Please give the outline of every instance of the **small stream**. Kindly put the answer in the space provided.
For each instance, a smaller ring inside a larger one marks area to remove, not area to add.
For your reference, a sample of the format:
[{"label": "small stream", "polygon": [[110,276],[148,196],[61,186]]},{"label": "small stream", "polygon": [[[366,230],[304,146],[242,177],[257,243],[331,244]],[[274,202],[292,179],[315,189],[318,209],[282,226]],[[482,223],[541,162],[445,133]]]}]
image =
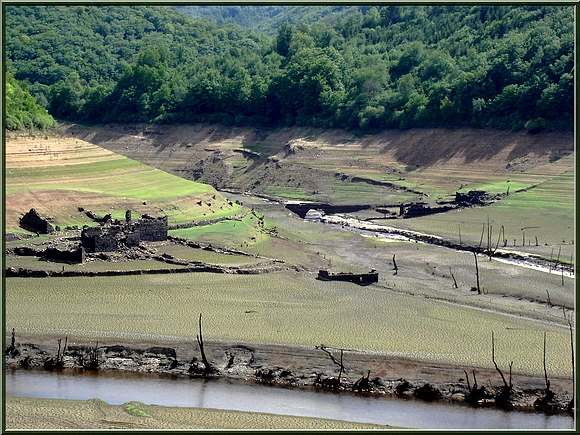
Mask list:
[{"label": "small stream", "polygon": [[366,397],[349,394],[315,390],[292,389],[221,379],[214,380],[173,378],[154,375],[94,372],[50,372],[39,370],[7,369],[5,375],[6,395],[42,398],[57,398],[79,400],[98,398],[110,404],[121,404],[134,401],[163,406],[209,408],[314,417],[423,429],[574,429],[574,419],[567,415],[549,415],[490,409],[482,409],[384,397]]},{"label": "small stream", "polygon": [[[304,219],[304,222],[317,223],[334,229],[359,233],[363,235],[388,239],[395,241],[403,241],[419,243],[427,243],[413,237],[413,231],[409,231],[392,228],[393,232],[389,231],[389,227],[376,224],[371,224],[352,218],[350,220],[364,226],[362,227],[349,225],[348,219],[332,219],[332,218],[337,216],[327,215],[331,219],[315,220]],[[283,201],[278,201],[271,199],[261,198],[249,195],[235,194],[228,192],[221,192],[226,196],[237,200],[244,201],[250,205],[262,210],[284,210],[288,211],[294,215],[303,218],[296,211],[292,211],[284,206]],[[557,270],[544,264],[535,261],[513,258],[504,258],[497,256],[493,258],[498,261],[520,267],[524,267],[551,274],[561,274],[565,277],[575,279],[574,270]],[[447,249],[462,250],[443,246],[440,247]],[[365,224],[370,228],[364,228]],[[423,236],[430,236],[426,234]]]}]

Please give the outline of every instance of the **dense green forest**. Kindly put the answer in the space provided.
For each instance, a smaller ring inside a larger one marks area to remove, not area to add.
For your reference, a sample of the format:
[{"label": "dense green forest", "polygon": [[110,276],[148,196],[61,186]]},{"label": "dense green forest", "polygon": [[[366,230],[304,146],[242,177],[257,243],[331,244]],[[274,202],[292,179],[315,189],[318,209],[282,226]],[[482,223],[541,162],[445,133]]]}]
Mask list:
[{"label": "dense green forest", "polygon": [[259,9],[276,29],[273,34],[242,27],[234,21],[259,29],[248,10],[205,6],[205,16],[214,10],[228,25],[192,17],[175,8],[160,6],[5,6],[6,68],[54,118],[89,123],[124,122],[178,122],[217,121],[229,124],[265,123],[272,125],[304,125],[362,130],[440,126],[470,126],[535,131],[546,129],[572,129],[574,116],[574,10],[572,6],[397,6],[363,7],[303,6],[288,8],[264,6]]},{"label": "dense green forest", "polygon": [[34,97],[15,80],[12,76],[8,75],[5,80],[6,98],[5,97],[6,107],[5,127],[9,130],[32,129],[32,128],[45,129],[52,127],[56,125],[54,118],[42,107],[35,101]]},{"label": "dense green forest", "polygon": [[185,13],[194,19],[204,19],[221,24],[235,24],[265,33],[270,36],[275,36],[278,30],[284,23],[297,25],[302,24],[310,24],[321,22],[331,26],[338,20],[343,20],[352,14],[365,13],[371,6],[291,6],[287,5],[277,6],[272,5],[264,6],[251,5],[219,6],[176,6],[176,9]]}]

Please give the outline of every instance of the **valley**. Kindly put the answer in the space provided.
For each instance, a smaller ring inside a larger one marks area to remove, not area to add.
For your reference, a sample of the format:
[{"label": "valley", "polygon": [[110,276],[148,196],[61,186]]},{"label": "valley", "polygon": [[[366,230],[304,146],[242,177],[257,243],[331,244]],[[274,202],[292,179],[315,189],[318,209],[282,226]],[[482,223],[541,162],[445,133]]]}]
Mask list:
[{"label": "valley", "polygon": [[[16,337],[49,350],[58,339],[115,344],[121,340],[132,348],[152,339],[161,345],[174,346],[195,334],[195,316],[203,312],[208,350],[227,342],[225,350],[213,350],[213,358],[238,343],[264,350],[276,345],[314,349],[322,344],[335,349],[349,349],[350,355],[376,355],[376,360],[361,359],[338,388],[350,388],[368,367],[385,382],[404,375],[417,387],[432,381],[445,397],[455,388],[466,389],[465,381],[457,382],[464,370],[477,370],[480,381],[499,386],[490,355],[490,334],[496,335],[496,352],[503,370],[513,363],[514,385],[526,399],[514,399],[518,406],[531,406],[543,384],[541,346],[543,332],[549,337],[549,371],[561,408],[571,393],[568,322],[574,311],[573,166],[574,152],[567,135],[534,136],[506,133],[510,145],[494,144],[499,155],[465,158],[466,143],[456,143],[457,155],[409,170],[415,159],[397,159],[407,135],[424,135],[415,142],[427,141],[433,132],[399,132],[399,146],[381,154],[379,143],[389,135],[357,138],[326,131],[268,131],[259,142],[255,130],[236,130],[216,125],[165,127],[144,125],[89,127],[63,125],[55,137],[10,137],[7,143],[6,255],[6,333],[15,328]],[[88,217],[108,215],[121,220],[128,209],[137,217],[149,214],[168,217],[169,238],[161,242],[148,242],[114,253],[88,254],[82,264],[62,264],[16,254],[26,248],[34,252],[73,243],[81,227],[99,225]],[[436,207],[454,197],[454,191],[484,190],[499,196],[489,204],[458,207],[446,212],[411,218],[397,215],[401,204],[420,202]],[[32,207],[60,228],[55,234],[31,236],[18,226],[18,217]],[[347,212],[323,215],[321,222],[309,221],[289,210],[290,203],[308,204],[309,200],[323,201]],[[336,273],[378,273],[378,282],[363,287],[347,282],[316,280],[321,269]],[[332,364],[325,364],[324,369],[285,379],[275,376],[269,382],[310,385],[311,379],[334,378]],[[449,365],[449,376],[434,380],[412,369],[418,365]],[[269,352],[265,365],[275,373],[280,364],[296,365]],[[283,196],[304,183],[313,194],[311,198]],[[210,155],[221,155],[192,181],[191,168],[201,167]],[[265,174],[274,185],[246,184],[239,180],[264,179]],[[545,268],[531,268],[504,260],[509,257]],[[319,358],[302,355],[302,371]],[[257,368],[240,363],[244,380]],[[41,365],[42,355],[32,350],[31,361]],[[21,351],[9,364],[20,364],[25,353]],[[183,354],[177,357],[176,371],[185,363]],[[197,183],[215,177],[215,186]],[[513,171],[514,161],[522,162],[519,172]],[[299,155],[326,155],[318,160]],[[338,157],[342,148],[348,149],[343,160]],[[44,272],[46,278],[28,278]],[[479,259],[477,277],[473,261]],[[80,364],[69,358],[70,368]],[[314,171],[318,176],[299,178]],[[522,225],[528,233],[522,241]],[[353,154],[360,162],[353,167]],[[395,370],[394,357],[401,359]]]}]

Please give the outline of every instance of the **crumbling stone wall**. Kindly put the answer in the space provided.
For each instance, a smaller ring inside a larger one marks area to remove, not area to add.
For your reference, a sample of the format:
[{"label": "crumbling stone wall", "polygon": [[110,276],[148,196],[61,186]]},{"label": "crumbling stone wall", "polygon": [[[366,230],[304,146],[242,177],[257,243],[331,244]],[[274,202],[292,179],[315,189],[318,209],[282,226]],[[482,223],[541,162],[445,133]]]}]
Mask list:
[{"label": "crumbling stone wall", "polygon": [[167,216],[156,218],[145,215],[139,220],[135,221],[131,220],[130,214],[126,213],[126,222],[107,223],[98,227],[84,227],[81,233],[81,244],[88,252],[108,252],[117,250],[123,247],[131,247],[138,246],[141,241],[163,241],[167,240],[168,234],[168,221]]},{"label": "crumbling stone wall", "polygon": [[367,285],[378,282],[378,273],[374,269],[367,273],[350,273],[346,272],[336,273],[329,273],[327,270],[321,269],[318,274],[317,279],[325,281],[343,281],[350,282],[361,285]]},{"label": "crumbling stone wall", "polygon": [[474,205],[487,205],[491,202],[492,198],[488,195],[486,191],[472,190],[465,194],[464,193],[456,192],[455,201],[459,205],[468,207]]},{"label": "crumbling stone wall", "polygon": [[117,250],[118,246],[116,238],[117,231],[113,228],[109,227],[84,227],[81,233],[81,245],[89,252],[108,252]]},{"label": "crumbling stone wall", "polygon": [[166,241],[168,234],[168,220],[167,216],[156,218],[145,215],[138,221],[134,222],[132,231],[140,233],[140,240],[147,241]]},{"label": "crumbling stone wall", "polygon": [[60,249],[57,247],[50,246],[43,250],[33,248],[24,246],[25,247],[20,247],[10,248],[6,250],[7,255],[28,256],[34,256],[46,261],[61,262],[73,264],[80,263],[84,263],[86,254],[85,250],[81,245],[73,249]]},{"label": "crumbling stone wall", "polygon": [[57,248],[51,247],[45,249],[41,256],[42,259],[49,261],[59,262],[66,263],[75,264],[80,263],[84,263],[85,259],[85,250],[81,245],[77,249],[73,250],[61,250]]},{"label": "crumbling stone wall", "polygon": [[449,206],[431,207],[425,203],[411,203],[409,204],[400,204],[400,213],[399,215],[403,218],[410,218],[424,216],[433,214],[447,212],[455,207]]}]

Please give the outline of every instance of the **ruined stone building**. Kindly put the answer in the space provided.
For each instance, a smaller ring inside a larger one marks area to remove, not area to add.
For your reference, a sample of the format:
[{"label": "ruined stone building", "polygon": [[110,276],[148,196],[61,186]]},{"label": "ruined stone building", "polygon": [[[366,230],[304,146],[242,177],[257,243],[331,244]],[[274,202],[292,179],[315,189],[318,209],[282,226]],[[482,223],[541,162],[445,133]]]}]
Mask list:
[{"label": "ruined stone building", "polygon": [[55,228],[49,223],[47,219],[40,216],[38,212],[32,207],[28,212],[21,217],[19,223],[20,227],[26,230],[39,234],[51,234],[55,232]]},{"label": "ruined stone building", "polygon": [[166,241],[168,234],[168,221],[167,216],[156,218],[145,215],[140,219],[136,221],[132,221],[130,212],[128,210],[125,222],[117,222],[110,221],[98,227],[84,227],[81,233],[81,245],[89,252],[105,252],[114,251],[123,247],[130,247],[137,246],[142,241]]}]

